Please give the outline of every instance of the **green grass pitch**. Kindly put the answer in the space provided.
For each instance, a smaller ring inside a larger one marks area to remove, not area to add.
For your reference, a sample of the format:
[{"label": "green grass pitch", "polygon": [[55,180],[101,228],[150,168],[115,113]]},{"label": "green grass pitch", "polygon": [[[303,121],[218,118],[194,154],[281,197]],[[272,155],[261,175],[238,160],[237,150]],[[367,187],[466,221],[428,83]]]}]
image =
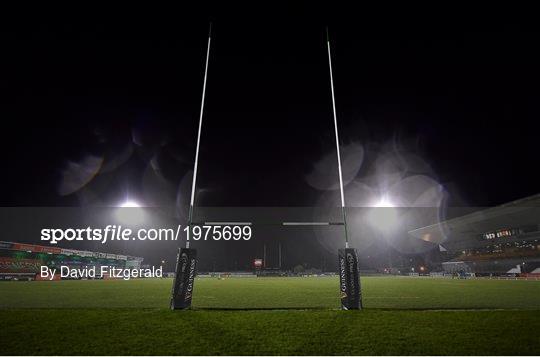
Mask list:
[{"label": "green grass pitch", "polygon": [[201,278],[196,280],[192,311],[169,311],[168,306],[172,280],[166,279],[119,281],[4,282],[0,283],[0,338],[1,354],[48,354],[55,355],[78,354],[229,354],[457,354],[540,354],[540,281],[471,280],[395,277],[366,277],[362,279],[364,311],[339,311],[338,278],[231,278],[227,279]]}]

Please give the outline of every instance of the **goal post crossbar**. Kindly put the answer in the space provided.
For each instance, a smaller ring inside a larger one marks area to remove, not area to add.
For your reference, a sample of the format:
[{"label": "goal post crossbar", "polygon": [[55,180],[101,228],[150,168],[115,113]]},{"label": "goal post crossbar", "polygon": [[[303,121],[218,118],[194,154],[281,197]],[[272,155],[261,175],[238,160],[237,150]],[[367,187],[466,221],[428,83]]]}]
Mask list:
[{"label": "goal post crossbar", "polygon": [[191,225],[194,226],[253,226],[302,226],[334,226],[336,225],[341,226],[345,224],[344,222],[304,222],[300,221],[296,222],[277,222],[273,223],[269,222],[256,222],[234,221],[206,221],[204,222],[192,222]]}]

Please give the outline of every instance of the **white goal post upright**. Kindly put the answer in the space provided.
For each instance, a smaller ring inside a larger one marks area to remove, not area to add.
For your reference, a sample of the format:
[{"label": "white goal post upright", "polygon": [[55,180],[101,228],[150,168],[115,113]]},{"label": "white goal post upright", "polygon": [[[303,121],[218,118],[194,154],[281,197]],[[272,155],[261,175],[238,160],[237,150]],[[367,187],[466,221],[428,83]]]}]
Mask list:
[{"label": "white goal post upright", "polygon": [[330,40],[327,26],[326,31],[327,46],[329,69],[332,104],[334,124],[335,131],[336,147],[338,167],[339,179],[341,202],[342,216],[345,234],[345,248],[349,248],[348,235],[346,215],[345,206],[345,202],[343,182],[341,161],[340,150],[340,144],[338,131],[337,116],[335,102],[335,98],[333,76],[331,55]]},{"label": "white goal post upright", "polygon": [[336,144],[341,202],[342,215],[345,237],[345,249],[339,249],[338,254],[341,301],[342,310],[357,310],[362,308],[362,302],[358,258],[356,250],[349,247],[347,218],[343,182],[340,149],[340,144],[338,130],[333,77],[331,51],[329,34],[327,26],[326,34],[328,58],[332,104]]},{"label": "white goal post upright", "polygon": [[[179,248],[177,256],[174,280],[173,279],[172,294],[170,304],[171,310],[185,310],[191,308],[192,299],[195,279],[197,262],[197,250],[189,248],[189,231],[186,239],[186,244],[185,248]],[[187,229],[191,230],[192,224],[197,174],[200,143],[204,110],[205,98],[211,40],[211,22],[209,28],[206,56],[202,95],[199,122],[196,146],[194,168],[190,204],[188,216]]]},{"label": "white goal post upright", "polygon": [[[205,66],[202,95],[199,122],[195,156],[194,168],[191,192],[190,204],[188,218],[188,229],[191,229],[193,215],[195,195],[197,175],[198,165],[198,160],[200,144],[202,127],[204,110],[205,98],[206,87],[208,71],[209,56],[210,54],[211,39],[212,23],[210,23],[209,28],[207,47]],[[189,240],[186,240],[186,248],[189,248]]]}]

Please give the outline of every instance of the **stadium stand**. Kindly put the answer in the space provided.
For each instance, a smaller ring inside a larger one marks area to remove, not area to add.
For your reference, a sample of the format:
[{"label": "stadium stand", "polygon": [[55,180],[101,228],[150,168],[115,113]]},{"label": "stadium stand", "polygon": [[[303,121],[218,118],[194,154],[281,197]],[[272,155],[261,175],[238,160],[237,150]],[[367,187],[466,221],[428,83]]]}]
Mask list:
[{"label": "stadium stand", "polygon": [[130,268],[139,269],[144,258],[124,255],[87,251],[69,249],[11,242],[0,241],[0,280],[34,280],[39,273],[41,266],[46,266],[50,268],[58,268],[63,265],[73,268],[112,266],[119,268]]},{"label": "stadium stand", "polygon": [[450,273],[466,272],[478,275],[533,274],[540,268],[540,194],[495,207],[484,209],[459,217],[428,226],[409,231],[409,235],[438,246],[446,257],[445,261],[442,265],[442,271]]}]

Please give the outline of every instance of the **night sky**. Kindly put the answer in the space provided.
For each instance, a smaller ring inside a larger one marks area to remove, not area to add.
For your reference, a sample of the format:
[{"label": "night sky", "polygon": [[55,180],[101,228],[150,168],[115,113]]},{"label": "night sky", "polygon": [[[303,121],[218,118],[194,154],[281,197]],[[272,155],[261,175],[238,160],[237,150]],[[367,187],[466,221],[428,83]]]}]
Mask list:
[{"label": "night sky", "polygon": [[[360,142],[367,147],[379,147],[391,143],[423,157],[431,165],[434,178],[450,192],[450,205],[492,206],[538,193],[538,158],[540,58],[538,25],[524,18],[511,16],[470,15],[444,20],[441,11],[432,16],[372,15],[367,11],[343,16],[300,8],[285,8],[268,15],[264,9],[251,16],[231,15],[218,11],[162,11],[89,16],[80,12],[69,16],[24,16],[18,13],[2,24],[1,88],[2,145],[2,206],[75,206],[94,203],[113,205],[127,192],[136,197],[144,188],[144,174],[150,164],[171,188],[171,202],[193,165],[209,20],[214,22],[200,160],[197,204],[203,206],[315,206],[318,193],[304,179],[318,159],[335,149],[324,26],[329,25],[332,44],[337,112],[342,143]],[[58,190],[68,163],[80,163],[89,157],[102,157],[107,167],[84,186],[92,188],[92,197]]]}]

